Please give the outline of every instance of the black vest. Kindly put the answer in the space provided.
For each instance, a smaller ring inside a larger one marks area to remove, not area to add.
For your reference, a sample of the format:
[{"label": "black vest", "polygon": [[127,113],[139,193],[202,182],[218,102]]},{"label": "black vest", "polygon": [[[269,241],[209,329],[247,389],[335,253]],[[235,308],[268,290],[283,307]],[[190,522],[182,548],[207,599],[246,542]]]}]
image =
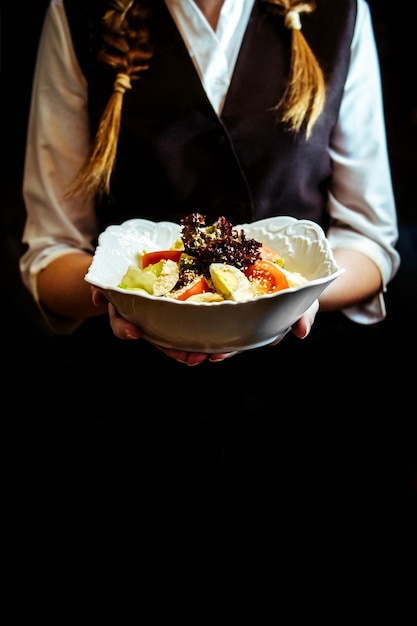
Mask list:
[{"label": "black vest", "polygon": [[[302,16],[303,33],[324,71],[327,88],[326,107],[308,141],[277,123],[273,109],[283,95],[289,70],[291,32],[284,26],[282,18],[272,15],[261,0],[255,2],[223,110],[219,119],[208,100],[191,59],[163,0],[154,0],[153,33],[157,47],[150,68],[124,95],[122,119],[115,170],[112,179],[112,197],[97,207],[101,230],[109,224],[136,217],[177,222],[190,212],[203,213],[209,222],[224,214],[235,225],[275,215],[284,215],[312,219],[327,228],[327,186],[332,172],[328,151],[329,140],[337,119],[349,62],[349,51],[356,15],[356,0],[318,0],[315,13]],[[110,96],[115,76],[112,69],[96,61],[90,41],[88,12],[98,10],[103,3],[99,0],[64,0],[77,57],[88,82],[90,120],[93,133]]]}]

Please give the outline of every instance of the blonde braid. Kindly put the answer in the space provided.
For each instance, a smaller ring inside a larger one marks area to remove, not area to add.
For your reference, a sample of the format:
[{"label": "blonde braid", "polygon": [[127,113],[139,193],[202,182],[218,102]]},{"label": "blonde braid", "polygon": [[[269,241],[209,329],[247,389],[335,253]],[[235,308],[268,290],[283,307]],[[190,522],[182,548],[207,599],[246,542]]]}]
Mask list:
[{"label": "blonde braid", "polygon": [[98,197],[110,194],[110,182],[116,159],[124,92],[132,88],[131,81],[138,78],[149,66],[149,61],[153,54],[147,22],[149,15],[148,2],[140,2],[133,0],[111,0],[102,21],[104,46],[98,55],[98,59],[112,66],[117,72],[113,87],[113,91],[100,121],[98,129],[86,160],[67,192],[67,198],[79,192]]},{"label": "blonde braid", "polygon": [[304,124],[307,140],[310,136],[313,128],[324,107],[326,96],[326,88],[323,73],[313,53],[301,31],[301,13],[312,13],[316,7],[315,2],[302,2],[298,0],[262,0],[274,6],[270,9],[284,17],[285,26],[292,31],[292,49],[289,81],[283,97],[274,109],[281,112],[281,120],[289,125],[291,130],[299,131]]}]

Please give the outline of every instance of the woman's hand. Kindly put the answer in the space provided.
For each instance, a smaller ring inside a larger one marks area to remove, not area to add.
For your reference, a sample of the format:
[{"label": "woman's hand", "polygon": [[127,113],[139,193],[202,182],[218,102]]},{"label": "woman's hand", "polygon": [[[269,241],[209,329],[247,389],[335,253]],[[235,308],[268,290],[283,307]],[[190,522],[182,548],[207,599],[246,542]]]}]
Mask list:
[{"label": "woman's hand", "polygon": [[315,318],[319,310],[319,301],[316,299],[299,320],[293,325],[291,330],[296,337],[300,339],[305,339],[308,335],[315,320]]},{"label": "woman's hand", "polygon": [[[223,353],[203,353],[182,351],[166,348],[153,344],[168,357],[190,366],[198,365],[206,360],[213,362],[220,362],[233,356],[239,353],[238,351]],[[111,303],[108,303],[108,309],[111,327],[115,336],[122,340],[135,340],[141,338],[142,334],[140,328],[134,324],[125,320],[117,311]],[[291,329],[296,338],[304,339],[309,333],[319,308],[318,300],[316,300],[296,323],[291,328],[285,331],[275,341],[268,345],[277,345]],[[93,301],[96,306],[101,306],[106,299],[104,295],[96,288],[92,286],[92,295]]]},{"label": "woman's hand", "polygon": [[134,324],[126,320],[122,317],[99,289],[95,287],[91,287],[92,297],[93,302],[97,307],[101,307],[107,302],[111,328],[115,336],[122,340],[132,340],[139,339],[142,335],[140,328]]}]

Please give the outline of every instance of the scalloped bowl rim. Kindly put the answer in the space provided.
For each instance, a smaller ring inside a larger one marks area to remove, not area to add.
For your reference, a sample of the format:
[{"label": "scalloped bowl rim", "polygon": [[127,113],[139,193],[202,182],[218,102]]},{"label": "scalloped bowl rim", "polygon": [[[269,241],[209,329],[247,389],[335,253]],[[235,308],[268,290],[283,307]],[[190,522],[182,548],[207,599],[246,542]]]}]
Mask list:
[{"label": "scalloped bowl rim", "polygon": [[[169,245],[173,244],[180,235],[180,226],[173,222],[166,221],[154,222],[150,220],[139,218],[134,218],[117,225],[112,225],[106,228],[99,236],[98,244],[91,264],[84,279],[94,286],[107,291],[111,290],[122,294],[128,293],[137,297],[149,300],[168,301],[182,307],[187,306],[208,307],[219,306],[234,306],[243,304],[247,302],[224,300],[217,302],[180,301],[173,298],[163,298],[141,291],[123,289],[113,282],[107,282],[96,275],[97,265],[100,260],[100,256],[110,236],[116,235],[118,240],[122,241],[125,234],[137,233],[138,241],[134,244],[138,246],[147,243],[147,251],[164,249],[157,245],[157,240],[153,241],[147,235],[141,236],[140,229],[144,227],[170,230],[173,236]],[[315,232],[329,255],[328,259],[331,264],[331,271],[308,281],[308,285],[319,285],[339,276],[345,270],[338,266],[333,258],[331,250],[322,228],[316,223],[306,219],[299,219],[288,216],[279,216],[271,218],[267,218],[251,223],[234,225],[234,229],[239,230],[243,229],[248,237],[253,237],[265,243],[270,243],[259,238],[259,233],[256,237],[251,231],[261,229],[268,230],[269,234],[280,235],[286,231],[289,226],[297,228],[306,227],[311,231]],[[278,297],[284,292],[295,292],[305,288],[306,283],[273,293],[260,295],[255,299],[274,299]],[[123,273],[128,269],[126,264],[122,274],[115,278],[119,284]],[[133,258],[129,259],[127,254],[124,262],[135,262]],[[291,259],[286,257],[286,266]],[[302,271],[301,266],[297,271]],[[138,248],[135,254],[139,254]]]}]

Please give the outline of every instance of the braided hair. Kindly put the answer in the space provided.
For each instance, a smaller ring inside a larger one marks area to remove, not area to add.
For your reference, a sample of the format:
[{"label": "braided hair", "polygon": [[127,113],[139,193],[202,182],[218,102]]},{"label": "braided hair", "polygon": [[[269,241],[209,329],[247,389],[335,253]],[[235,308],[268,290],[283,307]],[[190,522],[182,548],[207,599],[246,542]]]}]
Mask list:
[{"label": "braided hair", "polygon": [[287,124],[292,131],[300,131],[304,126],[307,139],[309,138],[315,123],[322,112],[325,102],[326,94],[324,77],[321,69],[312,51],[302,33],[300,15],[304,13],[312,13],[316,7],[315,2],[298,0],[262,0],[270,5],[270,11],[284,18],[285,25],[292,33],[291,65],[288,83],[282,99],[275,107],[281,121]]},{"label": "braided hair", "polygon": [[120,127],[121,113],[124,93],[131,88],[132,81],[138,80],[149,67],[149,62],[153,55],[153,50],[150,33],[150,17],[152,0],[109,0],[107,9],[102,19],[102,46],[98,54],[98,59],[112,67],[116,74],[112,94],[104,111],[95,137],[86,160],[67,192],[68,198],[80,191],[89,195],[103,196],[110,194],[110,181],[116,158],[117,146]]},{"label": "braided hair", "polygon": [[[110,194],[110,179],[115,164],[123,98],[124,93],[131,88],[132,81],[139,79],[149,67],[154,51],[152,43],[150,25],[152,0],[108,0],[107,7],[102,20],[102,46],[98,54],[98,59],[112,67],[116,75],[111,96],[102,117],[95,137],[86,160],[67,192],[68,197],[80,192],[97,197]],[[315,3],[311,0],[259,0],[269,5],[268,9],[279,17],[292,32],[291,64],[288,85],[280,102],[276,105],[275,110],[280,121],[286,123],[291,131],[298,132],[304,128],[307,140],[325,104],[325,83],[322,71],[301,31],[300,15],[315,11]]]}]

